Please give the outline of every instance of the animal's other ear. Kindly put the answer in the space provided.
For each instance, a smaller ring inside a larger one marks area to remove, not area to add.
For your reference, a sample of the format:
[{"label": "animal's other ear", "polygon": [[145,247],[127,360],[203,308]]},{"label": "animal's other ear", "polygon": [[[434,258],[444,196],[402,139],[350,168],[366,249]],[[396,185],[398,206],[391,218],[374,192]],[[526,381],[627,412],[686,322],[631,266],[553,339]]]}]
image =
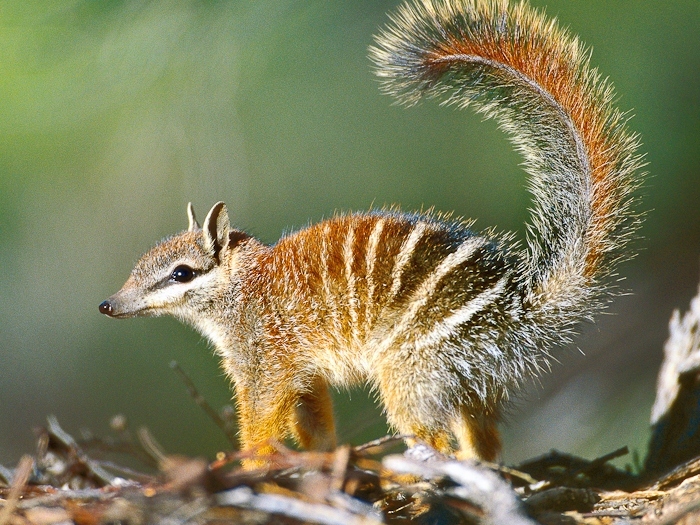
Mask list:
[{"label": "animal's other ear", "polygon": [[204,238],[205,248],[208,251],[215,257],[228,246],[229,241],[230,223],[227,211],[226,206],[223,202],[217,202],[209,212],[206,218],[202,229]]},{"label": "animal's other ear", "polygon": [[187,213],[189,222],[188,231],[196,231],[200,229],[200,227],[196,219],[194,210],[193,206],[190,201],[187,206]]}]

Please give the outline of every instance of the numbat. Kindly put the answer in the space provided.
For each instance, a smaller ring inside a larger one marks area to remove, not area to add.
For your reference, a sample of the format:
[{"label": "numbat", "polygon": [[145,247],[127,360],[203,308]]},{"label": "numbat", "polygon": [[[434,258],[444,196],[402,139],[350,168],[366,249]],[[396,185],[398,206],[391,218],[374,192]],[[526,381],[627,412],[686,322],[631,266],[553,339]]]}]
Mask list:
[{"label": "numbat", "polygon": [[[189,229],[160,243],[140,259],[121,290],[100,305],[100,312],[115,318],[169,315],[191,325],[212,341],[235,388],[242,446],[264,456],[272,452],[270,440],[292,437],[303,447],[326,451],[336,445],[329,387],[368,383],[377,392],[392,427],[449,454],[457,444],[459,457],[496,458],[501,447],[497,427],[500,405],[510,391],[544,368],[553,349],[569,342],[577,323],[599,311],[611,293],[605,282],[616,263],[630,255],[625,246],[639,223],[631,209],[640,179],[637,137],[626,130],[626,117],[611,105],[613,90],[589,64],[589,53],[578,40],[526,4],[497,0],[426,0],[402,6],[377,38],[370,52],[385,90],[409,105],[424,96],[441,97],[448,105],[469,106],[497,120],[524,157],[533,204],[526,249],[518,245],[511,235],[471,231],[469,222],[448,220],[436,214],[381,211],[341,215],[283,237],[272,247],[231,226],[224,203],[214,205],[200,228],[189,205]],[[265,463],[248,461],[249,468]]]}]

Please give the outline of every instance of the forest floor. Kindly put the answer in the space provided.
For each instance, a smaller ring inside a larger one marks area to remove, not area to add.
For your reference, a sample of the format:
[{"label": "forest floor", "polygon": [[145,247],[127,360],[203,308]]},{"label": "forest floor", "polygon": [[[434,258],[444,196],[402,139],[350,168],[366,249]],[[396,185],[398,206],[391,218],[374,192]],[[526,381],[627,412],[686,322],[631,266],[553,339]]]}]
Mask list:
[{"label": "forest floor", "polygon": [[[403,452],[401,439],[390,436],[358,447],[340,447],[331,453],[299,452],[279,446],[270,469],[247,472],[240,467],[241,453],[223,454],[212,463],[199,459],[163,456],[147,431],[141,429],[135,439],[127,428],[119,428],[118,438],[76,441],[51,417],[39,433],[37,454],[23,457],[13,471],[4,468],[0,473],[7,483],[0,491],[0,525],[195,524],[368,524],[390,523],[449,524],[527,524],[700,523],[700,459],[689,461],[670,472],[652,479],[613,468],[607,461],[626,453],[624,448],[592,461],[553,452],[511,468],[445,458],[423,445]],[[129,454],[150,466],[142,472],[101,458],[116,452]]]}]

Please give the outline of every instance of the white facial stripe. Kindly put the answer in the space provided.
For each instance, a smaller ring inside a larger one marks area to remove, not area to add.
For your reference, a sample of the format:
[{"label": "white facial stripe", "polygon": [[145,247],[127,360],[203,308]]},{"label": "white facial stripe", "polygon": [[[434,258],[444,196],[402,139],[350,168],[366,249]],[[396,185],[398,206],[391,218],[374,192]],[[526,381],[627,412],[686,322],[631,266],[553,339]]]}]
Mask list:
[{"label": "white facial stripe", "polygon": [[194,289],[203,289],[209,287],[210,284],[217,279],[217,274],[214,270],[202,275],[196,275],[191,281],[182,283],[180,282],[170,282],[156,289],[145,297],[145,302],[149,308],[167,308],[178,305],[186,293]]}]

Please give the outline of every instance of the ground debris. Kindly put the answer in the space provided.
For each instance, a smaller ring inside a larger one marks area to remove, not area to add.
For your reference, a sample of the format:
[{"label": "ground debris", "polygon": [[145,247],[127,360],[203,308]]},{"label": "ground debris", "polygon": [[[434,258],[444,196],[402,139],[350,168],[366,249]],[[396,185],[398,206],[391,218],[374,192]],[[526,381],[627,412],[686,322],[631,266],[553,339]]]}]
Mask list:
[{"label": "ground debris", "polygon": [[[357,447],[343,446],[332,452],[298,452],[279,445],[268,470],[244,471],[239,462],[251,453],[221,453],[214,462],[165,454],[148,432],[144,439],[77,440],[62,429],[55,418],[49,418],[48,425],[38,433],[38,451],[34,457],[24,456],[15,469],[3,469],[7,484],[0,488],[0,525],[205,524],[276,524],[373,525],[382,523],[455,524],[604,524],[637,522],[654,524],[687,523],[700,518],[700,460],[688,464],[657,480],[649,481],[611,467],[606,461],[620,454],[621,450],[590,461],[554,452],[512,468],[456,460],[442,456],[422,444],[402,453],[400,436],[383,438]],[[132,449],[133,456],[148,458],[143,472],[91,457],[92,449],[103,453],[111,446],[120,453]],[[604,478],[606,486],[597,485]]]},{"label": "ground debris", "polygon": [[[673,317],[652,418],[652,435],[645,465],[637,475],[615,468],[608,461],[628,453],[625,447],[591,460],[554,451],[513,467],[470,461],[457,461],[420,444],[400,453],[404,436],[389,436],[356,447],[342,446],[331,452],[299,452],[271,442],[277,453],[269,457],[269,468],[254,471],[241,469],[241,460],[253,458],[256,451],[220,453],[214,462],[167,454],[145,427],[131,433],[124,416],[114,416],[111,426],[117,437],[74,439],[52,416],[37,434],[37,454],[22,457],[15,470],[0,466],[0,525],[171,525],[284,524],[363,525],[415,523],[421,525],[535,525],[627,525],[633,523],[659,525],[700,523],[700,436],[697,431],[700,393],[700,291],[683,320],[677,312]],[[231,411],[219,416],[206,402],[177,363],[172,365],[197,403],[234,442]],[[116,454],[126,455],[142,467],[137,468],[104,458]]]}]

